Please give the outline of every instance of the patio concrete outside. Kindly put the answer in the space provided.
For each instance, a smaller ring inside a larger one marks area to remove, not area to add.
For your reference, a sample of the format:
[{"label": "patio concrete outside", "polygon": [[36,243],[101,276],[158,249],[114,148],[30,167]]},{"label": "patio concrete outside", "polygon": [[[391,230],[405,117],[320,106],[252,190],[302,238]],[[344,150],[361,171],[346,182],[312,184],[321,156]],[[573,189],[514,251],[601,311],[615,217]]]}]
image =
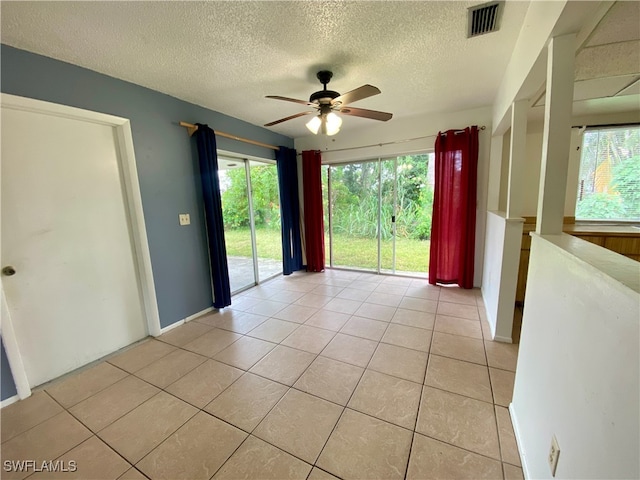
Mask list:
[{"label": "patio concrete outside", "polygon": [[[255,280],[253,259],[249,257],[228,256],[228,263],[231,291],[232,293],[244,288],[255,285]],[[261,283],[274,275],[282,273],[282,261],[272,259],[258,258],[259,275]]]},{"label": "patio concrete outside", "polygon": [[[231,291],[233,293],[255,284],[253,260],[249,257],[232,256],[228,256],[228,262]],[[273,259],[259,258],[258,261],[260,281],[263,282],[275,275],[282,273],[282,261]],[[394,275],[425,279],[429,276],[427,272],[416,272],[396,271],[395,273],[390,270],[381,270],[381,275]],[[338,269],[342,268],[348,270],[375,273],[375,270],[364,269],[356,267],[344,266],[337,266]]]}]

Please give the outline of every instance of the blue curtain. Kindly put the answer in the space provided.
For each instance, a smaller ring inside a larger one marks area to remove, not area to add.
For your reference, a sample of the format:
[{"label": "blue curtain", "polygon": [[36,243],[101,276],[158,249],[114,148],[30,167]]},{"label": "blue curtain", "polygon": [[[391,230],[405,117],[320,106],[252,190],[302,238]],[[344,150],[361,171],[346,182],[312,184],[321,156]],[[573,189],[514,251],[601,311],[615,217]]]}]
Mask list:
[{"label": "blue curtain", "polygon": [[276,154],[280,200],[283,258],[283,274],[288,275],[303,268],[300,226],[299,195],[298,184],[296,150],[281,146]]},{"label": "blue curtain", "polygon": [[222,211],[222,206],[219,182],[216,140],[214,131],[206,125],[197,124],[198,128],[194,135],[196,139],[199,159],[200,173],[205,210],[210,262],[210,267],[214,292],[214,307],[221,308],[231,305],[231,296]]}]

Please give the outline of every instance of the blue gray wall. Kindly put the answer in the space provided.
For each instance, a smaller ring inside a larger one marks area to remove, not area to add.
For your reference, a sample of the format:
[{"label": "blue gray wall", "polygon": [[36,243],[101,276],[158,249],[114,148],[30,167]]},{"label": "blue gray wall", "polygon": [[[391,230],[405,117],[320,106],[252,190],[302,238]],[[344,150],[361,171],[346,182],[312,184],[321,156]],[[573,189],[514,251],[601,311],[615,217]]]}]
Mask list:
[{"label": "blue gray wall", "polygon": [[0,399],[4,400],[17,394],[15,383],[11,373],[2,337],[0,337],[1,352],[0,353]]},{"label": "blue gray wall", "polygon": [[[161,324],[164,327],[211,306],[212,300],[203,208],[200,199],[197,159],[194,142],[187,134],[186,129],[178,126],[179,121],[205,123],[214,129],[274,145],[294,146],[292,139],[226,115],[182,101],[164,94],[60,61],[3,45],[0,47],[1,77],[0,88],[2,92],[129,118],[131,125]],[[224,150],[271,159],[275,151],[219,137],[218,147]],[[191,227],[179,227],[178,213],[191,213]]]}]

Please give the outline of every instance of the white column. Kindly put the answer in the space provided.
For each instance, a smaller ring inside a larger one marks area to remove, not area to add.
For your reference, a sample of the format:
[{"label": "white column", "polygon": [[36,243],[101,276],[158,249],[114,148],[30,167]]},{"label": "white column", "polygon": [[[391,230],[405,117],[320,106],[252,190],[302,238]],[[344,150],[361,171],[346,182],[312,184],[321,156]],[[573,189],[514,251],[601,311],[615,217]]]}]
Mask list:
[{"label": "white column", "polygon": [[511,114],[511,129],[509,170],[506,215],[507,219],[519,218],[522,214],[523,196],[523,178],[524,164],[526,156],[527,113],[529,106],[528,100],[519,100],[512,103]]},{"label": "white column", "polygon": [[491,137],[490,157],[488,186],[487,209],[489,211],[496,211],[499,209],[500,187],[501,170],[503,154],[503,135],[495,135]]},{"label": "white column", "polygon": [[558,234],[562,232],[567,179],[568,162],[570,153],[570,143],[574,80],[575,33],[552,38],[548,46],[547,73],[541,171],[538,201],[536,233],[541,234]]},{"label": "white column", "polygon": [[526,150],[527,113],[529,104],[528,100],[518,100],[511,105],[511,125],[510,148],[506,212],[504,216],[494,221],[501,223],[502,255],[500,261],[500,273],[495,314],[495,323],[494,340],[512,342],[512,329],[515,306],[516,289],[520,260],[523,226],[523,221],[521,217],[523,201],[523,174]]}]

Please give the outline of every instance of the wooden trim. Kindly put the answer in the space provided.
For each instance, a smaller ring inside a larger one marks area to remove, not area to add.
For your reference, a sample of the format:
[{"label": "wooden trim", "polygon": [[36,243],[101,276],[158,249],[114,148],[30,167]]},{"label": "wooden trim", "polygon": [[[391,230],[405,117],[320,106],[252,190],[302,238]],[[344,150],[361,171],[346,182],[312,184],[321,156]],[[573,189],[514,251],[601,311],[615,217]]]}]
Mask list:
[{"label": "wooden trim", "polygon": [[[587,231],[580,231],[581,225],[574,225],[568,224],[563,230],[565,233],[602,247],[636,261],[640,261],[640,231],[607,231],[606,227],[601,230]],[[516,304],[520,304],[524,301],[526,293],[526,282],[527,278],[531,243],[531,239],[529,232],[533,229],[532,224],[527,224],[523,233],[520,251],[519,268],[516,291]],[[622,227],[630,230],[630,227]]]},{"label": "wooden trim", "polygon": [[[537,218],[536,216],[523,216],[525,225],[533,224],[534,225],[536,224]],[[577,223],[576,222],[575,216],[565,216],[563,222],[564,225],[573,224]]]}]

